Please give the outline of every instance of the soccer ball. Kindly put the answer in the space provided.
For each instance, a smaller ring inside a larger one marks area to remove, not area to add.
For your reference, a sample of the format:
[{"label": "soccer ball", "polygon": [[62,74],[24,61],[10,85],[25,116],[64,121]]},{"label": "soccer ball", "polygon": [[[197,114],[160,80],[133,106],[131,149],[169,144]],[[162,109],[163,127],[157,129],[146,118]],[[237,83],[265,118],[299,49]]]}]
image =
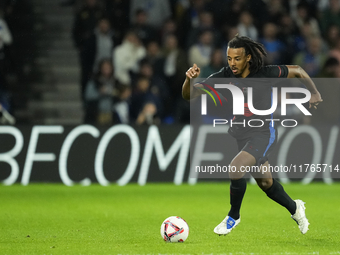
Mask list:
[{"label": "soccer ball", "polygon": [[189,234],[189,227],[185,220],[177,216],[171,216],[164,220],[161,226],[160,231],[162,238],[167,242],[184,242],[187,238]]}]

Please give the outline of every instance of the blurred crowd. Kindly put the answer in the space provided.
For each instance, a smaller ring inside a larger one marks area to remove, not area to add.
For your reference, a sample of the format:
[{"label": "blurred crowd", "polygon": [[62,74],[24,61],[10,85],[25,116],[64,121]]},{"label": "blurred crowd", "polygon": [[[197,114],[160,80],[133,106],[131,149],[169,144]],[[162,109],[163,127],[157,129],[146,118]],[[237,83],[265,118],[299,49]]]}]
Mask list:
[{"label": "blurred crowd", "polygon": [[8,88],[7,79],[7,75],[10,71],[10,58],[8,57],[9,53],[9,47],[12,43],[12,34],[7,24],[6,20],[11,20],[12,16],[12,9],[15,1],[5,0],[6,1],[1,1],[0,6],[0,124],[4,123],[15,124],[15,118],[7,111],[11,111],[11,100],[10,93]]},{"label": "blurred crowd", "polygon": [[81,85],[85,111],[85,123],[108,125],[116,123],[142,124],[165,123],[189,123],[189,106],[181,97],[181,87],[185,77],[186,70],[195,62],[201,68],[201,77],[207,77],[227,64],[225,54],[228,41],[237,34],[247,36],[264,44],[268,55],[265,64],[298,64],[312,77],[340,77],[340,0],[334,0],[266,0],[129,0],[86,0],[84,4],[74,0],[66,0],[63,4],[74,4],[76,15],[73,30],[74,43],[79,52],[82,74]]},{"label": "blurred crowd", "polygon": [[[110,125],[118,123],[135,124],[159,124],[186,123],[190,121],[189,104],[181,98],[181,89],[187,69],[195,62],[201,69],[201,77],[205,78],[227,65],[225,53],[228,42],[237,34],[249,37],[264,44],[268,55],[265,64],[298,64],[312,77],[340,78],[340,0],[60,0],[60,5],[73,8],[75,14],[72,37],[79,54],[79,61],[81,68],[81,91],[85,115],[84,123],[99,125]],[[10,32],[6,25],[6,16],[0,19],[0,78],[3,76],[3,50],[11,41]],[[0,96],[0,102],[5,108],[6,102]],[[5,83],[0,79],[0,91]],[[9,7],[12,0],[6,0]]]}]

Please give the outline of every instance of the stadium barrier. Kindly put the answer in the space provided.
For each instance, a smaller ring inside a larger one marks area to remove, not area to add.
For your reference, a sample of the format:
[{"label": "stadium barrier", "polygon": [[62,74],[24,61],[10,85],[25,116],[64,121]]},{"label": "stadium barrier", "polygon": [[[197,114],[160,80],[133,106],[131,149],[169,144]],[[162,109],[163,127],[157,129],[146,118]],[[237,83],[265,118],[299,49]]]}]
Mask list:
[{"label": "stadium barrier", "polygon": [[[180,126],[156,126],[134,127],[127,125],[117,125],[106,128],[98,128],[90,125],[68,126],[0,126],[0,179],[4,185],[11,185],[15,183],[26,185],[32,182],[61,182],[66,185],[71,186],[75,184],[88,185],[95,183],[105,186],[111,184],[125,185],[129,183],[137,183],[142,186],[149,182],[172,182],[178,185],[184,183],[194,184],[198,181],[225,180],[227,174],[223,171],[218,175],[214,175],[218,167],[214,169],[214,174],[198,173],[195,169],[205,163],[210,162],[212,166],[227,165],[236,154],[236,143],[233,138],[228,135],[226,127],[201,126],[197,128],[188,125]],[[306,183],[317,180],[329,183],[339,180],[340,176],[340,149],[339,126],[312,126],[300,125],[294,128],[286,128],[280,127],[278,144],[270,157],[271,165],[282,169],[274,173],[283,182],[297,180]]]}]

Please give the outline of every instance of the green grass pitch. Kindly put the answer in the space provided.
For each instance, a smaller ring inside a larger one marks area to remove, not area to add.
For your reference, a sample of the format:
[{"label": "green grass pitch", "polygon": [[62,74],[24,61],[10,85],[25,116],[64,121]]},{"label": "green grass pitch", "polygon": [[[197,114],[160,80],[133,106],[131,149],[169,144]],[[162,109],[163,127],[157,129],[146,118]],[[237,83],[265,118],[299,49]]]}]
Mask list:
[{"label": "green grass pitch", "polygon": [[[299,198],[306,202],[306,213],[311,225],[306,235],[301,234],[296,223],[291,219],[288,211],[269,199],[257,186],[248,184],[247,190],[241,210],[242,222],[228,236],[218,236],[213,233],[213,229],[225,216],[229,208],[229,183],[200,183],[194,186],[186,185],[176,186],[172,184],[148,184],[142,187],[132,184],[122,187],[114,185],[107,187],[96,185],[67,187],[60,184],[31,184],[27,186],[16,185],[8,187],[0,185],[0,254],[98,254],[102,255],[107,254],[340,254],[340,183],[329,185],[318,183],[307,185],[295,184],[283,185],[293,199]],[[190,235],[185,243],[165,243],[160,236],[160,225],[168,216],[180,216],[186,220],[190,228]]]}]

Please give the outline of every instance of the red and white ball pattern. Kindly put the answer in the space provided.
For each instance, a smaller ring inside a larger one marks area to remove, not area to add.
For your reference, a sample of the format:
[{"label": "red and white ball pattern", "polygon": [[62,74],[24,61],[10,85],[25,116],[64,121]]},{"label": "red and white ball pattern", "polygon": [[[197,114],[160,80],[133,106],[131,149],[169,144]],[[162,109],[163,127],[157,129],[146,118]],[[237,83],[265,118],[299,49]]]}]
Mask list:
[{"label": "red and white ball pattern", "polygon": [[189,234],[189,227],[185,220],[177,216],[171,216],[164,220],[161,226],[160,232],[163,239],[167,242],[184,242],[187,238]]}]

